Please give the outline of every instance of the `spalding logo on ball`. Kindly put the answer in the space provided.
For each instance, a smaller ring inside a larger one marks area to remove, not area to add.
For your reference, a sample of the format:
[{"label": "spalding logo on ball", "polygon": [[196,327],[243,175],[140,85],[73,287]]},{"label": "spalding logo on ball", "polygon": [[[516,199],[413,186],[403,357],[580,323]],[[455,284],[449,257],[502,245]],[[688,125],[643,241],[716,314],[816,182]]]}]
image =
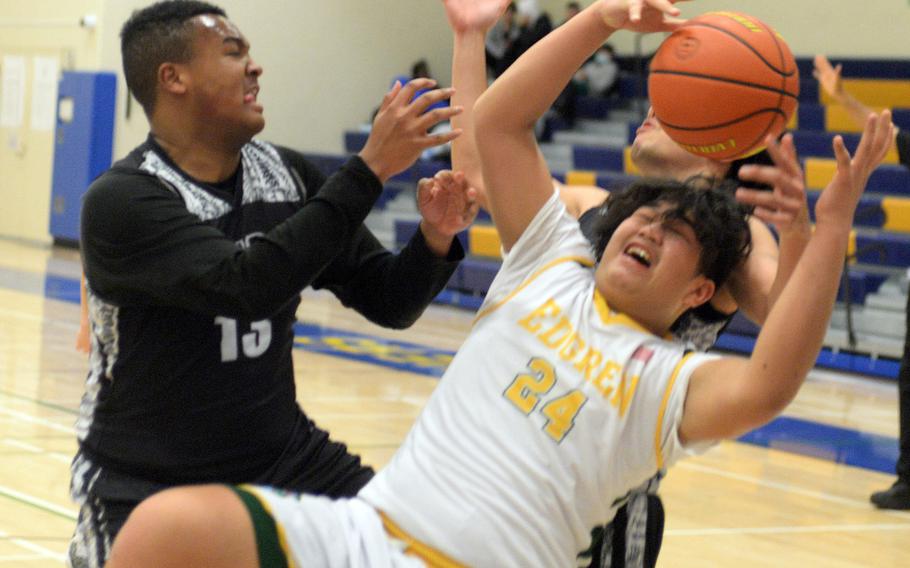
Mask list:
[{"label": "spalding logo on ball", "polygon": [[756,153],[764,148],[764,139],[769,134],[777,136],[782,133],[796,108],[799,91],[799,73],[791,50],[777,32],[754,17],[734,12],[712,12],[689,20],[662,43],[651,63],[648,87],[653,111],[667,134],[690,153],[718,160],[732,160]]}]

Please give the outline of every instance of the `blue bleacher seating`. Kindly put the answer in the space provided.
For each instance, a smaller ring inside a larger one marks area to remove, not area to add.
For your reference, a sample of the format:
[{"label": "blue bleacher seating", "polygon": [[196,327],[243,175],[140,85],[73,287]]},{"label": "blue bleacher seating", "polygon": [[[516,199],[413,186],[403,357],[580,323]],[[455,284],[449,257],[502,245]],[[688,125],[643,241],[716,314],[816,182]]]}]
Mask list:
[{"label": "blue bleacher seating", "polygon": [[355,153],[360,151],[364,147],[369,136],[369,132],[351,131],[346,131],[344,134],[344,148],[347,153]]},{"label": "blue bleacher seating", "polygon": [[[858,226],[874,228],[881,228],[885,221],[885,214],[881,205],[882,195],[874,195],[866,194],[861,197],[854,218],[854,225]],[[810,217],[814,223],[814,215],[815,205],[822,192],[810,191],[807,194],[807,200],[809,205]]]},{"label": "blue bleacher seating", "polygon": [[[833,158],[834,154],[832,144],[833,139],[836,133],[822,131],[800,130],[793,131],[794,141],[798,155],[803,158],[810,157],[820,157]],[[846,147],[851,153],[855,152],[860,136],[859,134],[846,133],[842,134]]]},{"label": "blue bleacher seating", "polygon": [[797,111],[798,117],[797,128],[801,130],[825,130],[826,126],[826,107],[820,103],[800,102]]},{"label": "blue bleacher seating", "polygon": [[889,195],[906,196],[910,196],[910,169],[900,165],[886,164],[880,166],[871,174],[867,187],[867,192],[874,192]]},{"label": "blue bleacher seating", "polygon": [[576,99],[576,117],[581,118],[602,120],[607,118],[611,105],[609,101],[603,97],[581,96]]},{"label": "blue bleacher seating", "polygon": [[897,267],[910,267],[910,235],[884,232],[875,234],[858,234],[856,240],[857,260],[864,263],[875,264]]},{"label": "blue bleacher seating", "polygon": [[611,171],[622,172],[624,169],[624,157],[623,150],[603,147],[574,146],[573,151],[573,160],[574,168],[582,170]]}]

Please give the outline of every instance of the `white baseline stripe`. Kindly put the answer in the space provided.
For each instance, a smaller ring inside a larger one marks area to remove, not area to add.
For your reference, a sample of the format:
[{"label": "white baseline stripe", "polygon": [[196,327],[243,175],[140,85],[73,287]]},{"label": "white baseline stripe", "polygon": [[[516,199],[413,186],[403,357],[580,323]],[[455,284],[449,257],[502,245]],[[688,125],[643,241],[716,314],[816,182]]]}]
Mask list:
[{"label": "white baseline stripe", "polygon": [[59,452],[48,451],[37,446],[9,438],[2,439],[4,444],[24,450],[33,453],[45,456],[58,461],[68,464],[72,463],[72,456],[68,456]]},{"label": "white baseline stripe", "polygon": [[[712,467],[689,462],[679,462],[674,467],[683,468],[753,484],[829,502],[853,508],[872,510],[873,506],[867,502],[838,496],[827,493],[805,489],[786,483],[779,483],[756,477],[735,473]],[[905,520],[910,520],[910,513],[888,510],[877,510],[877,512]]]},{"label": "white baseline stripe", "polygon": [[15,411],[0,407],[0,414],[4,414],[20,420],[26,422],[37,424],[51,429],[69,434],[75,435],[75,430],[73,426],[64,426],[51,421],[32,416],[23,412]]},{"label": "white baseline stripe", "polygon": [[879,524],[859,525],[855,524],[837,525],[795,526],[763,527],[723,528],[687,529],[667,530],[664,535],[670,537],[687,536],[713,536],[755,534],[786,534],[809,533],[852,532],[895,531],[910,531],[910,523],[905,524]]},{"label": "white baseline stripe", "polygon": [[0,537],[24,549],[39,555],[44,558],[50,558],[58,561],[62,563],[67,559],[65,554],[58,553],[44,547],[23,539],[14,537],[5,531],[0,530]]},{"label": "white baseline stripe", "polygon": [[12,555],[0,556],[0,563],[43,560],[47,559],[45,556],[32,554],[33,555]]},{"label": "white baseline stripe", "polygon": [[75,521],[77,518],[77,512],[40,498],[29,495],[8,487],[0,486],[0,496],[6,496],[33,506],[52,512]]}]

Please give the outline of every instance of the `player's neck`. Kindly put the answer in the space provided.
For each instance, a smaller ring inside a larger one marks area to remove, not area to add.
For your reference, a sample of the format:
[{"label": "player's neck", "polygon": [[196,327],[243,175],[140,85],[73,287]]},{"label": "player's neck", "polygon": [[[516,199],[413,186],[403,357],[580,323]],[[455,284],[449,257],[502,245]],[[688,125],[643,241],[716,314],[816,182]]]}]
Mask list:
[{"label": "player's neck", "polygon": [[156,142],[167,154],[170,159],[184,172],[195,179],[205,182],[216,183],[228,178],[235,172],[240,162],[240,148],[226,147],[220,144],[202,143],[181,135],[169,135],[153,129],[152,134]]}]

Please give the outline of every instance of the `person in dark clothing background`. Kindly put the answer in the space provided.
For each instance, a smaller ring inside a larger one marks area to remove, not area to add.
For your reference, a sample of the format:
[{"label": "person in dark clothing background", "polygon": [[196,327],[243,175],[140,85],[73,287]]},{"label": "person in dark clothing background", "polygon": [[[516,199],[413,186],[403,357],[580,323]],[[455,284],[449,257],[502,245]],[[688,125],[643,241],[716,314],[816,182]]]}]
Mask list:
[{"label": "person in dark clothing background", "polygon": [[429,136],[427,129],[459,112],[456,108],[425,109],[451,95],[451,90],[434,90],[413,101],[414,92],[435,85],[427,78],[396,86],[385,96],[365,148],[328,179],[298,152],[252,138],[264,128],[263,108],[258,101],[261,67],[250,57],[250,44],[221,8],[201,1],[162,1],[134,13],[121,30],[122,53],[127,85],[145,110],[151,126],[148,139],[92,184],[83,202],[81,242],[91,325],[91,363],[77,426],[79,449],[72,465],[71,493],[81,510],[68,560],[73,567],[103,565],[118,530],[139,501],[171,485],[202,482],[257,483],[337,497],[354,495],[373,475],[372,469],[314,424],[297,404],[292,364],[293,326],[302,288],[329,289],[345,304],[379,325],[397,329],[411,325],[446,283],[464,253],[454,236],[471,222],[476,211],[471,192],[431,190],[429,181],[419,187],[420,230],[398,255],[385,250],[362,223],[388,179],[411,165],[424,149],[452,140],[459,132]]},{"label": "person in dark clothing background", "polygon": [[[898,377],[899,419],[900,423],[899,438],[899,454],[896,466],[897,479],[890,488],[873,493],[870,498],[871,502],[879,508],[887,509],[910,510],[910,296],[906,308],[906,326],[904,347]],[[832,66],[824,55],[816,55],[814,74],[823,90],[837,103],[845,108],[853,121],[862,126],[873,111],[844,89],[841,76],[841,65]],[[910,133],[895,127],[894,145],[897,151],[899,163],[910,169]]]}]

